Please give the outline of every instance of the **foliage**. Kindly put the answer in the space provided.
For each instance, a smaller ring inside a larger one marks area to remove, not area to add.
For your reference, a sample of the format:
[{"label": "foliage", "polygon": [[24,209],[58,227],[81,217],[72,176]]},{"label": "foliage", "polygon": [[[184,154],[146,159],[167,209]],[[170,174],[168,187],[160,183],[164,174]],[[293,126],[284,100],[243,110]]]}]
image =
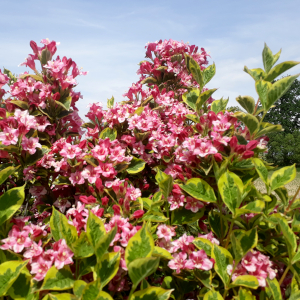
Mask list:
[{"label": "foliage", "polygon": [[300,81],[296,79],[291,86],[287,93],[281,97],[271,109],[265,117],[265,121],[275,124],[281,124],[284,130],[285,131],[276,134],[272,133],[268,134],[269,141],[268,146],[268,151],[265,157],[268,162],[281,166],[285,166],[296,163],[298,167],[300,164],[300,117]]},{"label": "foliage", "polygon": [[[208,65],[208,56],[204,49],[171,40],[146,44],[146,60],[140,63],[138,73],[140,77],[124,96],[128,100],[115,104],[113,97],[109,100],[106,111],[99,102],[92,104],[86,117],[90,120],[84,124],[77,113],[76,103],[82,96],[74,90],[77,76],[87,74],[79,70],[73,59],[54,58],[57,43],[42,39],[42,47],[31,41],[32,52],[23,64],[33,71],[16,77],[7,70],[0,72],[1,106],[0,111],[0,180],[1,186],[0,209],[0,296],[9,299],[28,300],[99,299],[159,300],[172,299],[296,299],[299,295],[300,250],[298,233],[300,229],[299,199],[291,198],[284,186],[296,177],[295,165],[277,170],[269,177],[270,165],[258,157],[266,150],[268,133],[281,131],[282,126],[268,123],[264,119],[268,111],[288,90],[297,76],[284,77],[272,84],[273,80],[297,62],[285,62],[274,66],[281,52],[274,55],[266,45],[263,51],[264,69],[244,69],[254,79],[259,98],[257,102],[250,96],[240,96],[236,99],[245,111],[226,111],[227,99],[214,100],[212,96],[216,89],[204,88],[216,73],[216,64]],[[262,195],[252,183],[259,176],[265,184],[267,192]],[[35,62],[41,62],[41,71],[37,70]],[[7,94],[2,87],[6,84],[10,85]],[[264,115],[260,117],[259,103]]]}]

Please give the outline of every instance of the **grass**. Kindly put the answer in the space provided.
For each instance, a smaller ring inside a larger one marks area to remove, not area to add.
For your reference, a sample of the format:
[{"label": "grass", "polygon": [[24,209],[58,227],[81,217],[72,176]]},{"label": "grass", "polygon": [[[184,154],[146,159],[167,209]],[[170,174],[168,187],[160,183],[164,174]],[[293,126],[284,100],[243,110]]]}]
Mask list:
[{"label": "grass", "polygon": [[[285,187],[287,188],[289,195],[290,196],[294,196],[297,190],[300,185],[300,168],[297,168],[297,172],[296,177],[292,182],[288,183]],[[266,190],[265,185],[259,177],[254,183],[256,187],[260,192],[264,192],[265,194]],[[269,171],[269,177],[271,176],[276,169]],[[298,197],[300,197],[300,193],[299,192]]]}]

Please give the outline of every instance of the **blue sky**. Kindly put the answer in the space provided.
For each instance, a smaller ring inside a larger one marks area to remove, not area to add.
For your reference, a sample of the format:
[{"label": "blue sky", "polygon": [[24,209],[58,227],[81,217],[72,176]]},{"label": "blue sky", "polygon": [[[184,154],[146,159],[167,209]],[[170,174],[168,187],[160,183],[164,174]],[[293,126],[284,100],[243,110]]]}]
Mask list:
[{"label": "blue sky", "polygon": [[[75,89],[84,95],[78,104],[81,117],[87,113],[87,103],[100,102],[104,103],[113,95],[117,101],[122,101],[122,95],[137,78],[136,72],[138,63],[144,59],[144,47],[147,42],[162,39],[180,40],[203,47],[210,52],[212,62],[216,62],[217,74],[209,84],[210,88],[220,88],[215,94],[216,100],[222,96],[230,98],[230,105],[235,105],[235,98],[239,95],[250,95],[256,98],[254,82],[250,76],[243,72],[244,64],[251,68],[262,67],[261,53],[265,41],[274,53],[282,47],[282,54],[279,62],[286,60],[300,60],[300,1],[296,0],[224,1],[193,1],[189,0],[181,1],[176,0],[170,1],[101,1],[75,1],[54,1],[0,0],[0,67],[6,67],[14,73],[25,72],[25,67],[17,67],[31,51],[29,44],[30,40],[38,42],[44,37],[61,42],[57,54],[70,57],[90,73],[86,76],[78,78],[79,86]],[[291,70],[290,74],[300,73],[300,65]]]}]

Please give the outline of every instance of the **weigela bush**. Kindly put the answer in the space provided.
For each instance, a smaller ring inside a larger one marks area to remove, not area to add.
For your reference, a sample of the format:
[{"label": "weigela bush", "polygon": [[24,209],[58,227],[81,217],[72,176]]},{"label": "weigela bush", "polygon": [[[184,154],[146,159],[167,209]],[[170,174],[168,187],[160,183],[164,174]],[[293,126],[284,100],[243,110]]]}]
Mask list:
[{"label": "weigela bush", "polygon": [[[274,168],[261,159],[260,155],[267,150],[267,133],[281,131],[281,126],[263,122],[265,114],[288,89],[298,75],[285,77],[272,84],[277,77],[298,63],[291,61],[275,65],[281,52],[274,55],[266,45],[263,51],[264,69],[244,69],[254,80],[259,99],[255,102],[251,96],[240,96],[236,99],[245,111],[235,113],[225,109],[229,99],[214,100],[212,96],[216,89],[205,88],[216,72],[215,64],[208,65],[209,54],[202,48],[171,40],[146,44],[146,60],[139,63],[139,79],[124,95],[125,101],[114,104],[114,98],[108,99],[106,110],[101,103],[90,104],[86,123],[79,117],[76,103],[82,96],[74,90],[77,84],[76,77],[87,73],[80,70],[72,59],[55,57],[57,42],[44,39],[41,47],[31,40],[30,45],[33,51],[23,64],[32,70],[17,77],[7,70],[0,71],[0,93],[2,98],[0,112],[0,182],[1,186],[0,209],[0,296],[4,299],[30,300],[109,299],[149,300],[182,299],[261,299],[300,299],[300,254],[298,233],[300,229],[300,199],[295,196],[290,197],[284,185],[296,177],[295,165],[275,171],[270,177],[268,171]],[[266,194],[256,190],[254,182],[258,177],[266,184]]]}]

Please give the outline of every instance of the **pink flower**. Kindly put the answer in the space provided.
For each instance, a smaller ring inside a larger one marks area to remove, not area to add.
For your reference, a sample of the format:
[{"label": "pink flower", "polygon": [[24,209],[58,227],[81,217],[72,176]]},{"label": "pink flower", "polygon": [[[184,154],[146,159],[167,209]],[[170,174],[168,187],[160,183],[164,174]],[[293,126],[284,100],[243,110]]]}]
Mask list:
[{"label": "pink flower", "polygon": [[97,145],[91,150],[92,153],[95,158],[97,159],[101,162],[105,161],[106,157],[108,154],[108,148],[107,148],[102,144],[101,146]]},{"label": "pink flower", "polygon": [[96,167],[90,165],[86,167],[81,173],[82,176],[90,182],[88,183],[94,184],[101,173],[100,166]]},{"label": "pink flower", "polygon": [[39,142],[39,138],[35,138],[31,137],[29,139],[24,136],[23,136],[21,145],[22,145],[23,150],[27,151],[31,154],[34,154],[36,152],[36,148],[41,148],[42,146]]},{"label": "pink flower", "polygon": [[187,236],[185,232],[180,238],[172,242],[173,247],[173,251],[176,251],[180,249],[184,252],[189,253],[193,251],[194,251],[194,246],[192,243],[194,239],[194,237],[192,236]]},{"label": "pink flower", "polygon": [[133,218],[137,219],[142,218],[143,214],[144,216],[144,211],[142,210],[138,210],[133,213]]},{"label": "pink flower", "polygon": [[71,203],[67,200],[69,199],[63,198],[59,198],[52,204],[56,207],[63,213],[65,212],[66,208],[67,208],[71,207]]},{"label": "pink flower", "polygon": [[4,132],[0,132],[0,141],[2,141],[2,144],[5,145],[16,145],[18,141],[19,133],[18,129],[14,129],[7,127],[2,131]]},{"label": "pink flower", "polygon": [[84,203],[87,204],[97,203],[96,202],[96,198],[91,195],[87,197],[88,196],[82,195],[80,197],[79,195],[79,200]]},{"label": "pink flower", "polygon": [[208,258],[204,250],[200,250],[196,252],[192,252],[189,257],[192,261],[194,265],[194,269],[195,268],[203,270],[209,270],[213,268],[213,265],[214,261]]},{"label": "pink flower", "polygon": [[9,77],[5,74],[2,73],[0,68],[0,89],[6,84],[9,82]]},{"label": "pink flower", "polygon": [[194,155],[199,155],[200,157],[204,157],[211,154],[216,154],[218,152],[216,148],[213,145],[212,147],[212,143],[209,139],[209,141],[201,141],[199,144],[197,143],[193,152]]},{"label": "pink flower", "polygon": [[212,232],[209,233],[205,235],[200,235],[199,233],[198,237],[204,238],[210,241],[214,244],[218,245],[221,243],[215,238],[214,237]]},{"label": "pink flower", "polygon": [[69,178],[71,183],[75,186],[75,184],[84,184],[85,181],[83,175],[82,177],[82,172],[78,171],[75,171],[77,172],[71,174],[70,178]]},{"label": "pink flower", "polygon": [[196,199],[189,196],[187,196],[186,199],[187,204],[185,206],[186,209],[190,210],[195,213],[199,211],[198,210],[204,207],[204,204],[200,201]]},{"label": "pink flower", "polygon": [[170,260],[168,264],[169,268],[177,271],[175,272],[178,274],[180,273],[182,269],[193,269],[194,267],[193,263],[192,262],[187,260],[187,254],[182,252],[178,253],[177,255],[177,253],[173,255],[174,257],[174,259]]},{"label": "pink flower", "polygon": [[40,256],[43,252],[43,248],[41,247],[42,243],[41,239],[38,244],[34,242],[32,244],[30,248],[25,252],[24,252],[23,256],[28,259],[31,259]]},{"label": "pink flower", "polygon": [[168,201],[171,205],[170,206],[170,210],[178,209],[179,208],[184,206],[184,199],[185,199],[184,195],[172,195],[168,197]]},{"label": "pink flower", "polygon": [[68,159],[73,159],[81,154],[82,150],[76,145],[72,145],[68,143],[66,143],[63,148],[60,152],[61,156]]},{"label": "pink flower", "polygon": [[159,225],[157,228],[157,235],[159,239],[163,238],[167,241],[171,241],[172,237],[177,235],[176,234],[175,229],[173,227],[162,224],[164,225]]},{"label": "pink flower", "polygon": [[97,166],[97,171],[105,177],[109,178],[113,178],[117,173],[113,167],[114,166],[110,163],[101,163],[100,161],[98,168]]},{"label": "pink flower", "polygon": [[100,207],[98,204],[97,206],[92,208],[91,211],[93,214],[99,218],[100,218],[102,217],[104,212],[104,208],[100,208]]},{"label": "pink flower", "polygon": [[31,274],[36,274],[34,278],[35,280],[39,281],[43,280],[47,273],[50,268],[51,268],[52,264],[52,260],[48,259],[46,259],[42,256],[39,256],[37,260],[31,264]]},{"label": "pink flower", "polygon": [[74,254],[73,253],[69,248],[67,245],[65,240],[64,239],[60,239],[60,240],[55,243],[54,242],[53,248],[54,252],[53,252],[55,268],[60,269],[64,267],[64,265],[72,264],[73,262],[72,258]]},{"label": "pink flower", "polygon": [[0,248],[4,250],[10,249],[14,251],[15,253],[19,253],[22,252],[25,247],[29,247],[32,245],[32,241],[28,236],[29,232],[30,231],[26,230],[21,231],[16,225],[14,225],[9,233],[9,235],[7,239],[1,241],[5,243]]}]

